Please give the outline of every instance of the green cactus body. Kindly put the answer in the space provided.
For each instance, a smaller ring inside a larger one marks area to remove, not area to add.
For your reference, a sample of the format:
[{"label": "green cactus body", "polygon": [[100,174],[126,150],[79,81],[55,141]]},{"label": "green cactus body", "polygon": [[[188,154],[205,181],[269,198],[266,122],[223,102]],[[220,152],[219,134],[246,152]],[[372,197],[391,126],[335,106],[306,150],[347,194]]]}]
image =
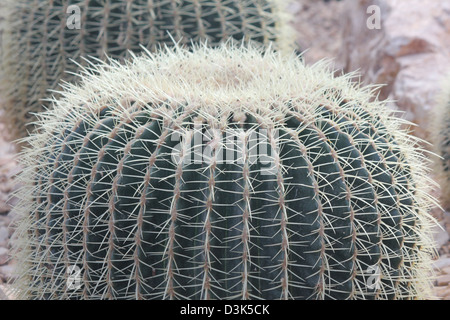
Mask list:
[{"label": "green cactus body", "polygon": [[293,49],[295,38],[288,24],[290,18],[280,0],[105,0],[72,1],[66,0],[7,0],[4,10],[5,21],[2,48],[3,53],[1,90],[5,105],[4,121],[14,139],[26,136],[33,126],[25,126],[35,119],[34,114],[47,108],[50,95],[59,95],[61,80],[72,82],[78,80],[73,74],[78,72],[80,65],[85,66],[87,62],[83,58],[93,57],[103,60],[107,57],[122,60],[130,57],[130,52],[142,52],[140,45],[152,51],[162,46],[176,43],[188,45],[193,41],[207,41],[212,47],[229,38],[246,41],[251,40],[267,45],[271,42],[281,51]]},{"label": "green cactus body", "polygon": [[[171,49],[147,56],[138,57],[124,66],[117,63],[95,67],[93,74],[84,74],[80,86],[69,86],[60,99],[54,100],[54,109],[40,115],[39,129],[27,139],[30,147],[23,152],[24,171],[20,175],[25,187],[17,193],[22,199],[16,210],[19,214],[17,258],[21,267],[16,285],[20,297],[58,299],[74,298],[85,299],[111,298],[116,299],[411,299],[428,297],[430,290],[429,272],[433,250],[429,236],[431,219],[427,212],[431,199],[425,189],[428,183],[420,150],[414,147],[415,140],[400,128],[404,121],[391,116],[381,102],[371,102],[371,90],[352,85],[349,76],[335,77],[322,63],[308,68],[294,55],[288,57],[272,52],[263,53],[252,47],[222,47],[213,49],[202,46],[193,50]],[[80,271],[80,287],[76,290],[69,286],[69,269],[74,266]]]}]

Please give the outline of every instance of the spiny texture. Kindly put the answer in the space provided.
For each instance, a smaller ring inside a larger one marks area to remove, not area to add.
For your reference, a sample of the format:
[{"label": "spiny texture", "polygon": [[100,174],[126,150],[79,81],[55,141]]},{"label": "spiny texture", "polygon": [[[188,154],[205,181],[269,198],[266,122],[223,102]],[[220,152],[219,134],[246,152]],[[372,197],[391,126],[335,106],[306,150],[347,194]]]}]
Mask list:
[{"label": "spiny texture", "polygon": [[450,89],[450,76],[443,84],[443,89],[437,100],[436,104],[431,115],[430,123],[431,133],[430,131],[431,140],[433,144],[435,153],[441,158],[435,158],[433,170],[434,169],[435,176],[440,185],[441,195],[441,203],[444,208],[450,208]]},{"label": "spiny texture", "polygon": [[[250,299],[403,299],[426,298],[430,293],[430,266],[433,249],[430,239],[430,216],[427,211],[432,200],[427,191],[426,162],[413,137],[398,128],[405,122],[391,115],[382,102],[371,102],[372,90],[352,83],[349,76],[334,77],[324,62],[307,68],[295,55],[287,57],[271,51],[264,53],[252,47],[223,46],[213,49],[202,46],[191,51],[171,49],[137,58],[123,66],[118,63],[103,64],[83,73],[80,86],[68,85],[62,98],[54,101],[54,110],[40,115],[39,130],[26,140],[31,144],[21,155],[24,171],[19,175],[25,186],[17,193],[22,199],[16,209],[20,218],[16,254],[20,268],[16,285],[19,297],[57,299]],[[71,271],[76,266],[81,286],[74,288]]]},{"label": "spiny texture", "polygon": [[141,44],[146,48],[153,51],[161,45],[173,45],[174,41],[180,44],[188,45],[193,41],[208,41],[209,45],[214,46],[229,38],[246,41],[251,40],[267,45],[271,42],[281,51],[293,49],[295,38],[288,25],[290,17],[284,9],[285,4],[283,0],[76,0],[6,0],[2,13],[5,18],[3,26],[4,32],[3,47],[1,95],[5,102],[5,122],[13,139],[24,137],[34,126],[26,126],[35,119],[33,113],[41,111],[49,105],[47,99],[59,89],[60,80],[71,82],[77,80],[73,75],[80,67],[69,60],[71,59],[84,66],[86,62],[80,58],[91,56],[104,60],[108,57],[124,60],[130,56],[129,51],[137,52],[141,51]]}]

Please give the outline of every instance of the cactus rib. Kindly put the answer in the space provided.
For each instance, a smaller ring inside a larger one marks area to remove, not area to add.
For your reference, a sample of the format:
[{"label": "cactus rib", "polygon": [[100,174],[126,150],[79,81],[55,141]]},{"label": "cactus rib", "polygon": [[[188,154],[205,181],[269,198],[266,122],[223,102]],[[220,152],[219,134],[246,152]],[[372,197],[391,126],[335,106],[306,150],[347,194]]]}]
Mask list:
[{"label": "cactus rib", "polygon": [[[352,84],[351,75],[335,77],[324,62],[308,67],[295,56],[257,49],[252,45],[240,46],[230,43],[214,48],[195,46],[191,51],[179,47],[142,55],[123,65],[115,62],[97,65],[83,71],[80,85],[67,85],[62,97],[53,101],[54,108],[39,115],[39,129],[26,140],[30,146],[22,154],[24,188],[18,192],[21,201],[16,209],[20,216],[17,253],[21,268],[16,285],[19,295],[28,298],[65,299],[419,299],[431,296],[431,260],[434,250],[430,232],[433,220],[427,211],[434,201],[428,191],[427,164],[415,138],[400,128],[406,121],[391,114],[381,101],[372,100],[373,88]],[[71,288],[67,268],[77,266],[82,274],[78,291]]]}]

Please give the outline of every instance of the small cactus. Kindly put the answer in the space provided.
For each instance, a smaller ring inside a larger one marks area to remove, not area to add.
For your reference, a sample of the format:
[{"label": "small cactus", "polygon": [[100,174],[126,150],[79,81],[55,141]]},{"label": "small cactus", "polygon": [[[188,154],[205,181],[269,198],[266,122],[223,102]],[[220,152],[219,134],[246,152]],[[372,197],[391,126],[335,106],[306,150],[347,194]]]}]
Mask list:
[{"label": "small cactus", "polygon": [[430,135],[432,143],[434,147],[434,151],[439,158],[435,158],[433,167],[436,179],[440,185],[441,195],[441,205],[446,209],[450,209],[450,89],[450,77],[444,82],[443,87],[444,88],[439,96],[431,114],[430,124]]},{"label": "small cactus", "polygon": [[[114,62],[98,65],[83,73],[79,86],[68,85],[61,98],[54,100],[54,109],[39,115],[38,130],[26,139],[29,145],[22,153],[23,172],[19,176],[24,185],[19,192],[17,242],[15,250],[19,268],[15,285],[19,297],[45,299],[418,299],[430,296],[430,270],[433,248],[430,233],[432,219],[427,212],[432,200],[427,191],[426,163],[412,136],[399,129],[404,121],[392,116],[382,102],[372,100],[372,90],[352,83],[350,76],[334,77],[324,62],[307,67],[296,56],[227,44],[215,49],[202,46],[193,49],[171,48],[137,57],[124,65]],[[78,286],[73,286],[72,270],[78,277]]]},{"label": "small cactus", "polygon": [[5,122],[12,139],[24,138],[28,131],[32,131],[33,126],[28,124],[34,121],[34,113],[41,111],[48,107],[48,99],[52,94],[57,95],[61,81],[71,82],[77,79],[72,75],[79,70],[79,64],[84,66],[87,62],[82,59],[91,56],[104,60],[107,56],[116,59],[127,59],[130,55],[130,51],[137,52],[141,51],[141,45],[150,50],[154,50],[161,45],[171,45],[175,42],[188,45],[192,42],[207,40],[210,45],[214,46],[230,37],[239,40],[251,40],[260,42],[266,45],[271,41],[280,50],[292,49],[295,39],[288,24],[290,19],[289,15],[284,9],[285,4],[283,0],[103,0],[76,1],[64,0],[7,0],[2,9],[4,17],[4,36],[2,46],[3,55],[1,67],[2,75],[1,94],[5,101]]}]

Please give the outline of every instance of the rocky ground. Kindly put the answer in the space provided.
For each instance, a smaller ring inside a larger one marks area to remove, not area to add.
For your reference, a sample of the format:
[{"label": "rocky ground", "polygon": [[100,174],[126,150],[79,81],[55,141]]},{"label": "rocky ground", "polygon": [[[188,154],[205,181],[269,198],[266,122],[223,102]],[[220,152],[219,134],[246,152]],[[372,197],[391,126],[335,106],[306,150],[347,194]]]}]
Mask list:
[{"label": "rocky ground", "polygon": [[292,0],[288,7],[294,16],[294,21],[292,22],[297,34],[297,43],[304,59],[308,65],[323,59],[331,60],[336,70],[340,70],[344,69],[344,59],[338,55],[343,44],[342,19],[344,8],[343,3],[333,1],[326,3],[322,1],[312,0]]},{"label": "rocky ground", "polygon": [[[298,33],[298,42],[304,53],[305,62],[309,64],[322,59],[332,59],[335,70],[352,71],[357,69],[361,71],[363,81],[367,83],[383,83],[388,84],[381,90],[381,97],[396,100],[393,107],[407,112],[408,119],[418,124],[417,136],[427,139],[427,117],[423,115],[431,108],[437,82],[444,70],[450,67],[450,18],[450,6],[446,1],[420,0],[403,1],[395,0],[345,0],[341,1],[293,0],[289,7],[295,17],[293,24]],[[10,255],[11,239],[14,230],[10,225],[14,218],[11,207],[17,200],[10,194],[17,188],[12,177],[19,171],[12,145],[5,141],[3,128],[0,123],[0,300],[13,297],[4,293],[8,288],[7,282],[13,280],[14,260]],[[439,253],[434,262],[436,277],[434,293],[436,299],[450,300],[450,213],[435,208],[431,213],[439,221],[440,227],[436,227],[435,239]],[[380,30],[368,31],[365,25],[367,7],[374,4],[381,8],[382,18],[382,26]],[[434,74],[427,70],[435,70]]]},{"label": "rocky ground", "polygon": [[14,259],[10,255],[11,244],[13,243],[13,233],[14,229],[12,225],[13,217],[13,213],[10,208],[15,204],[16,200],[12,195],[12,193],[17,187],[13,179],[19,170],[15,157],[14,147],[4,139],[5,134],[4,129],[2,124],[0,124],[0,300],[6,298],[4,291],[7,291],[7,283],[11,281],[12,279],[14,267]]}]

